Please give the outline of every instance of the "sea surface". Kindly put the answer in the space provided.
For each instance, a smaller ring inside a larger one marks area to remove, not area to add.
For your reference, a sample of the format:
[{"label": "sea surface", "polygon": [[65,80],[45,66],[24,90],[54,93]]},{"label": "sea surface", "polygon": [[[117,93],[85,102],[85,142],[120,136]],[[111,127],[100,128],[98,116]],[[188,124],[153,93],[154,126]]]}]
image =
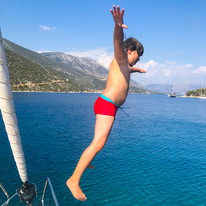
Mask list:
[{"label": "sea surface", "polygon": [[[37,185],[38,196],[34,201],[34,206],[39,205],[41,199],[46,178],[50,177],[60,206],[84,205],[89,206],[175,206],[206,206],[206,100],[187,98],[178,98],[174,99],[163,95],[129,95],[123,109],[118,111],[112,131],[104,149],[96,156],[92,163],[96,169],[87,169],[82,177],[81,186],[88,199],[85,203],[79,202],[73,198],[65,183],[73,172],[81,154],[93,139],[95,119],[93,105],[99,94],[34,93],[14,93],[14,100],[26,162],[29,182]],[[16,189],[20,187],[21,183],[12,154],[1,116],[0,117],[0,181],[11,196],[15,193]],[[49,188],[47,188],[45,198],[45,205],[55,205]],[[9,206],[17,206],[22,205],[16,195],[10,202]],[[2,191],[0,189],[0,206],[6,199]]]}]

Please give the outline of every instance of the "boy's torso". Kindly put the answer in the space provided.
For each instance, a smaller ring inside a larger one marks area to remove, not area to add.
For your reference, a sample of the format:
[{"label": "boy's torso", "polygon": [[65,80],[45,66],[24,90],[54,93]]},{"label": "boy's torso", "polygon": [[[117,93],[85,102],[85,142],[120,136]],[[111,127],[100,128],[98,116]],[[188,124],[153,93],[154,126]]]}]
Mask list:
[{"label": "boy's torso", "polygon": [[129,88],[130,76],[130,70],[128,66],[129,65],[125,65],[119,66],[116,60],[114,58],[112,62],[113,63],[111,63],[108,76],[107,83],[106,87],[103,93],[103,94],[116,103],[121,106],[124,103],[128,93]]}]

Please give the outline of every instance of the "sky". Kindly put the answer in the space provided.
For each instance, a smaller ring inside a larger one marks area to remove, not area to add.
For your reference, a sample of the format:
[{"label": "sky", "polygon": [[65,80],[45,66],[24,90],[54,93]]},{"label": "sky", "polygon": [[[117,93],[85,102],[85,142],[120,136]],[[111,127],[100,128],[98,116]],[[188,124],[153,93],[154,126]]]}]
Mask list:
[{"label": "sky", "polygon": [[147,73],[143,74],[136,73],[132,74],[132,78],[143,85],[152,84],[183,84],[197,84],[201,86],[202,79],[206,83],[206,0],[128,0],[83,0],[17,0],[0,0],[0,26],[3,37],[19,45],[37,52],[51,51],[54,52],[64,52],[76,56],[93,58],[108,69],[113,56],[113,35],[114,23],[110,10],[115,4],[125,9],[124,22],[129,28],[124,30],[125,37],[135,37],[144,45],[144,54],[140,59],[136,66],[147,70]]}]

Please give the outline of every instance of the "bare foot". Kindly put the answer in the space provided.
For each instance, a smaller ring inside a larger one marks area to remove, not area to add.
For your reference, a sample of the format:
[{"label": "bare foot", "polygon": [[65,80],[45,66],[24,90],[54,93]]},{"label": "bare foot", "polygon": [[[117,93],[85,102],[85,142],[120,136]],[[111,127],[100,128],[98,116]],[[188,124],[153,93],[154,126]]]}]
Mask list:
[{"label": "bare foot", "polygon": [[73,183],[69,178],[66,183],[66,184],[70,190],[72,194],[74,197],[75,198],[78,200],[82,201],[86,201],[87,199],[85,195],[82,191],[79,185],[80,184],[77,184]]},{"label": "bare foot", "polygon": [[87,167],[90,169],[94,169],[94,166],[90,163]]}]

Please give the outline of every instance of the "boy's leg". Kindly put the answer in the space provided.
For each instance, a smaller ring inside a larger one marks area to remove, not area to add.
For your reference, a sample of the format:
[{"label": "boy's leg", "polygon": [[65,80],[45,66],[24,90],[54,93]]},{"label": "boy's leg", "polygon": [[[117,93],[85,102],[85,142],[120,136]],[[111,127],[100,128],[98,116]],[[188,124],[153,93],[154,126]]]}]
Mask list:
[{"label": "boy's leg", "polygon": [[86,200],[86,197],[82,191],[79,185],[81,177],[83,173],[89,164],[95,156],[104,146],[110,133],[114,120],[114,116],[108,116],[97,114],[96,117],[95,131],[94,138],[92,142],[83,153],[72,176],[67,180],[67,185],[71,191],[74,197],[79,200],[84,201]]}]

